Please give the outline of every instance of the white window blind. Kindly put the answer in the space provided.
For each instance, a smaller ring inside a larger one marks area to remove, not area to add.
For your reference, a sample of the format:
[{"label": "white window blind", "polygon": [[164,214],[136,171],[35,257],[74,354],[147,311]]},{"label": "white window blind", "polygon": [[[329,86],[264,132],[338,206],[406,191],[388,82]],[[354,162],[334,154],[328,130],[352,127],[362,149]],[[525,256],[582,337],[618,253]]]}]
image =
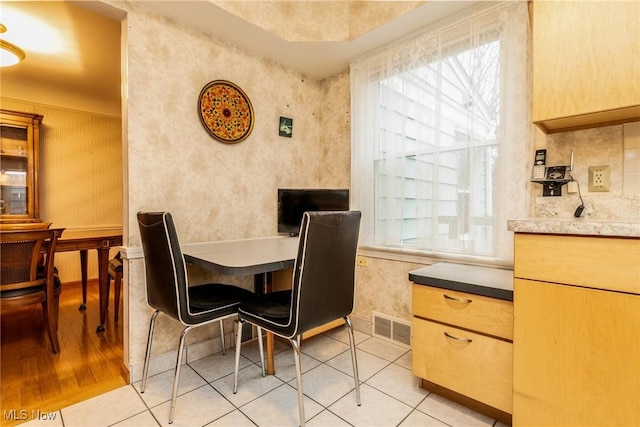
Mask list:
[{"label": "white window blind", "polygon": [[438,253],[491,258],[503,261],[512,260],[512,236],[506,229],[506,219],[527,217],[530,172],[531,132],[528,45],[528,15],[526,2],[509,2],[470,12],[445,25],[429,30],[351,64],[352,130],[352,186],[353,206],[363,211],[361,244]]}]

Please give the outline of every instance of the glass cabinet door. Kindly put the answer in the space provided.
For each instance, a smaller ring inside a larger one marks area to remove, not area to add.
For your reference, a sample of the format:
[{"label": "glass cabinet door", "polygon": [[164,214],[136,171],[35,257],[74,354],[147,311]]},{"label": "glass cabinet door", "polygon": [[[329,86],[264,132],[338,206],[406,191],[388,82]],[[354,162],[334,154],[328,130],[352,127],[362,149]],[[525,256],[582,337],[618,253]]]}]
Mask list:
[{"label": "glass cabinet door", "polygon": [[1,110],[0,131],[0,220],[4,223],[40,222],[38,210],[37,172],[39,147],[39,127],[43,116],[5,110]]}]

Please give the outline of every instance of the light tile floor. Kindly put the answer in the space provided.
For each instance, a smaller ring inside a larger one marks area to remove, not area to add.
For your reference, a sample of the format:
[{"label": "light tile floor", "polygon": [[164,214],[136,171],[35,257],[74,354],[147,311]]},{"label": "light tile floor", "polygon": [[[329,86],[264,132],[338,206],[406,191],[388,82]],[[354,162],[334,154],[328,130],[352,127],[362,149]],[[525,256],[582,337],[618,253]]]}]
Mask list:
[{"label": "light tile floor", "polygon": [[[339,328],[313,338],[303,343],[301,359],[307,426],[502,426],[501,423],[420,388],[419,381],[411,372],[411,351],[396,345],[356,331],[357,354],[361,387],[361,407],[356,405],[348,337],[345,329]],[[242,349],[238,393],[232,394],[234,350],[205,357],[182,367],[173,427],[224,426],[298,426],[298,410],[294,361],[291,348],[283,342],[276,341],[275,375],[262,378],[256,342],[245,343]],[[47,420],[33,420],[23,425],[28,427],[41,426],[87,427],[94,426],[167,426],[173,369],[148,378],[145,393],[140,393],[140,382],[120,388],[60,410]]]}]

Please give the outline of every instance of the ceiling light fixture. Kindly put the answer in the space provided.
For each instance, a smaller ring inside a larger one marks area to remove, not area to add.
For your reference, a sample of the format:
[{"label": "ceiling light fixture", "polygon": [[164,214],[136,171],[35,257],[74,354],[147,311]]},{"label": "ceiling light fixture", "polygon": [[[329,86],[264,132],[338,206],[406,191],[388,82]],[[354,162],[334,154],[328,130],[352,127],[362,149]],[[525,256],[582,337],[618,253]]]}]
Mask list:
[{"label": "ceiling light fixture", "polygon": [[[7,41],[0,39],[0,67],[4,67],[14,65],[25,59],[26,55],[22,49],[15,45]],[[0,24],[0,33],[6,32],[6,27],[2,24]]]}]

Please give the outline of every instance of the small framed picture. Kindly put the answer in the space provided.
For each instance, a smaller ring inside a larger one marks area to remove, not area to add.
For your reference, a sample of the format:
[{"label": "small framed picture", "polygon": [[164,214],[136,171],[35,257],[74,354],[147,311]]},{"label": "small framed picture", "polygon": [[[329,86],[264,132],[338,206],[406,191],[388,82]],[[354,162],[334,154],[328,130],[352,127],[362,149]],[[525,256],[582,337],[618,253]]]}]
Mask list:
[{"label": "small framed picture", "polygon": [[547,168],[547,172],[546,179],[549,180],[560,180],[565,179],[566,167],[567,166],[552,166]]},{"label": "small framed picture", "polygon": [[279,136],[288,137],[292,137],[292,129],[293,125],[292,124],[293,122],[291,118],[281,117],[280,116],[279,125]]}]

